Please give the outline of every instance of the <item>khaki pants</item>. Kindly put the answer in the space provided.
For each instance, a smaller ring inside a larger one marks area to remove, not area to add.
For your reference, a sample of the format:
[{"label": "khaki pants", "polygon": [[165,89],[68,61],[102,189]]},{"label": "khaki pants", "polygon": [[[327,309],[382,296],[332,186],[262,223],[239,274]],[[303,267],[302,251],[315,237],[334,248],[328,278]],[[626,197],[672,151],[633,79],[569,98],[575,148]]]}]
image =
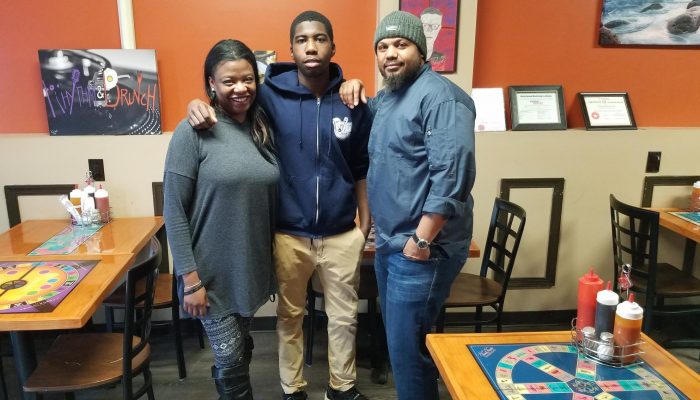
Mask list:
[{"label": "khaki pants", "polygon": [[292,393],[305,389],[307,383],[303,377],[303,334],[302,327],[305,308],[307,283],[315,270],[324,289],[325,311],[328,317],[328,354],[330,385],[333,389],[344,391],[355,385],[356,375],[355,357],[359,276],[359,266],[364,245],[364,237],[358,227],[347,232],[332,236],[314,239],[279,233],[275,234],[274,251],[277,278],[279,286],[279,300],[277,308],[277,323],[279,364],[281,383],[284,393]]}]

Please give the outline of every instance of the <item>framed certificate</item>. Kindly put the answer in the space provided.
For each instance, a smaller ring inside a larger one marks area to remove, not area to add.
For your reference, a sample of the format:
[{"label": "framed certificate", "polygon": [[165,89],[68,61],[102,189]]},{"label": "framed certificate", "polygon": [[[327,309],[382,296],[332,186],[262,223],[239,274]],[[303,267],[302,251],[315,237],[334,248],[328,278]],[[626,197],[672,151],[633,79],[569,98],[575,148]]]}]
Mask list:
[{"label": "framed certificate", "polygon": [[607,130],[630,129],[637,129],[627,93],[623,92],[581,92],[578,96],[587,130]]},{"label": "framed certificate", "polygon": [[512,130],[563,130],[567,128],[567,124],[563,96],[563,91],[562,86],[509,86],[509,92],[511,111],[511,122]]}]

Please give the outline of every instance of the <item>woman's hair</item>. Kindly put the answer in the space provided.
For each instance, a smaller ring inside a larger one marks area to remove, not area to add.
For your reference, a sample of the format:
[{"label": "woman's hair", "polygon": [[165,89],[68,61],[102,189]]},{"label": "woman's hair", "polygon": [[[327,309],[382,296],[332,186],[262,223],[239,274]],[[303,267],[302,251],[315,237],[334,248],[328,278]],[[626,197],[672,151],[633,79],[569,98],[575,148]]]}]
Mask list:
[{"label": "woman's hair", "polygon": [[209,81],[209,77],[214,77],[214,70],[223,62],[230,61],[245,60],[251,65],[255,76],[256,98],[247,112],[247,118],[251,123],[251,135],[255,144],[259,151],[266,160],[271,163],[275,163],[275,159],[276,153],[270,127],[269,119],[257,100],[260,84],[256,59],[253,53],[245,44],[240,41],[231,39],[226,39],[220,41],[214,45],[207,55],[204,66],[204,87],[212,107],[221,109],[215,94],[210,88]]}]

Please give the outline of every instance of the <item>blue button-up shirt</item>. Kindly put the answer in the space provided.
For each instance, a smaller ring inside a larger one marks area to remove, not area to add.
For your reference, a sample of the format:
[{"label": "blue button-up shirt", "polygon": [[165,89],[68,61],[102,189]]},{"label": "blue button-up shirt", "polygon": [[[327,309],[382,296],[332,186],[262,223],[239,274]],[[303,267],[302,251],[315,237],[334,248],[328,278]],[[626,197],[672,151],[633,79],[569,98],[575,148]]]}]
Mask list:
[{"label": "blue button-up shirt", "polygon": [[369,142],[370,165],[367,178],[370,209],[375,223],[377,252],[384,253],[401,251],[409,237],[414,233],[423,214],[429,213],[442,214],[448,221],[433,242],[449,253],[454,249],[467,245],[471,239],[473,201],[471,193],[475,178],[475,154],[474,131],[475,109],[472,99],[458,86],[431,70],[428,63],[421,67],[415,80],[394,91],[382,90],[370,105],[375,114]]}]

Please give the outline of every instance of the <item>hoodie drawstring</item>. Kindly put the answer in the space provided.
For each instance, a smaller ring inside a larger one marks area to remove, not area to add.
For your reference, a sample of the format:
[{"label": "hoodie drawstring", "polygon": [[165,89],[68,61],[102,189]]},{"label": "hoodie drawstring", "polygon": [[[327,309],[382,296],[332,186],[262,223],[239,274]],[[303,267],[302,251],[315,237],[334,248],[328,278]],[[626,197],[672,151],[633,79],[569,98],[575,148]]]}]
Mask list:
[{"label": "hoodie drawstring", "polygon": [[302,101],[301,97],[300,96],[298,100],[299,108],[299,130],[298,128],[299,136],[299,149],[301,150],[303,147],[303,137],[302,133],[303,123]]},{"label": "hoodie drawstring", "polygon": [[331,150],[331,141],[334,140],[333,136],[335,136],[335,127],[333,123],[334,108],[333,103],[333,93],[331,88],[330,95],[331,111],[330,116],[330,120],[331,134],[328,141],[328,146],[327,155],[330,156]]}]

